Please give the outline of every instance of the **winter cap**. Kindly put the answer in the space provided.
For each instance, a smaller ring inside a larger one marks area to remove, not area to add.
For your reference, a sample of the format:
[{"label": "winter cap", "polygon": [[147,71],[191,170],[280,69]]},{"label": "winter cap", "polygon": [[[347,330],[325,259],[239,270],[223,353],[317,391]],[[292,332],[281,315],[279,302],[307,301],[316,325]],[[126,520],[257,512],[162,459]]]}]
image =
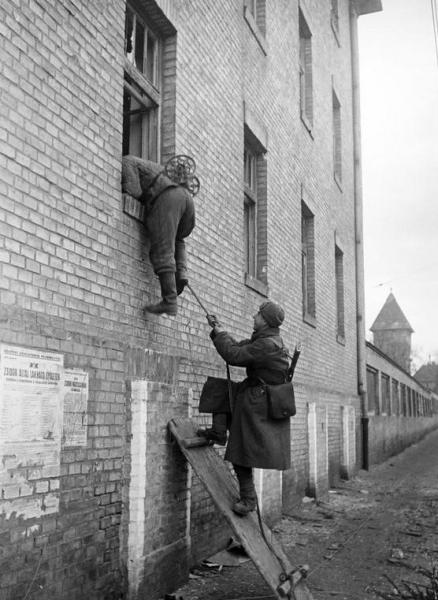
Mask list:
[{"label": "winter cap", "polygon": [[261,304],[259,308],[260,313],[270,327],[279,327],[283,323],[285,315],[284,310],[277,304],[271,301],[268,301]]}]

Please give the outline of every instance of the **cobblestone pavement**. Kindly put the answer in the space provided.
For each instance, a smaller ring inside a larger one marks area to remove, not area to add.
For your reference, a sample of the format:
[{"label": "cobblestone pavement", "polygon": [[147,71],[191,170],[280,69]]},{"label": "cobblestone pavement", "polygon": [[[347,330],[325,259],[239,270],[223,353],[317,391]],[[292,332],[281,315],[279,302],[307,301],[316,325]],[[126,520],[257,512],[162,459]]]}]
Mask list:
[{"label": "cobblestone pavement", "polygon": [[[398,585],[404,580],[424,583],[424,579],[418,572],[418,566],[429,569],[438,564],[438,431],[434,431],[418,443],[380,465],[371,467],[369,471],[359,471],[357,476],[331,490],[326,502],[303,502],[292,514],[284,516],[274,529],[281,541],[292,564],[309,564],[308,586],[315,600],[373,600],[379,597],[375,590],[390,592],[393,588],[388,578]],[[190,581],[173,594],[178,600],[274,600],[272,593],[249,560],[237,567],[206,567],[201,565],[193,570]]]}]

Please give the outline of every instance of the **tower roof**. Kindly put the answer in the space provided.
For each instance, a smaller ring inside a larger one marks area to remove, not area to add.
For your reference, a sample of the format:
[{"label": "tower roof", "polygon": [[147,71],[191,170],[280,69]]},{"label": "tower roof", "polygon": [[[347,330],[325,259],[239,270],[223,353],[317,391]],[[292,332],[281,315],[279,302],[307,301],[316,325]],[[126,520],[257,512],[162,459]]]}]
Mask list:
[{"label": "tower roof", "polygon": [[394,296],[391,292],[382,308],[370,329],[372,332],[386,330],[407,330],[412,333],[414,331],[399,306]]}]

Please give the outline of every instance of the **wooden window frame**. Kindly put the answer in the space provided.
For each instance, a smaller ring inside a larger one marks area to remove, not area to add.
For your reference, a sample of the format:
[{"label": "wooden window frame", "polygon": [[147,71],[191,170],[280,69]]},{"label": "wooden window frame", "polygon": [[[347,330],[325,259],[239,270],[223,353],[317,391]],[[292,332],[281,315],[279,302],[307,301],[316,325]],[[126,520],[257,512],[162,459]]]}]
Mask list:
[{"label": "wooden window frame", "polygon": [[336,296],[336,307],[337,341],[341,343],[345,343],[345,301],[344,278],[344,254],[340,248],[335,244],[335,274]]},{"label": "wooden window frame", "polygon": [[335,90],[332,90],[332,116],[333,138],[333,176],[338,186],[342,189],[342,122],[341,105]]},{"label": "wooden window frame", "polygon": [[266,222],[267,216],[266,209],[267,197],[266,178],[267,166],[264,156],[265,150],[250,129],[245,125],[244,150],[243,165],[244,171],[243,194],[244,198],[243,215],[244,221],[243,225],[244,233],[244,277],[246,285],[264,296],[268,296],[267,265],[267,231]]},{"label": "wooden window frame", "polygon": [[303,320],[314,327],[316,323],[316,289],[315,282],[315,248],[314,215],[302,199],[301,204],[301,254],[302,276],[302,308]]},{"label": "wooden window frame", "polygon": [[266,34],[266,0],[244,0],[244,18],[264,54],[267,55]]},{"label": "wooden window frame", "polygon": [[[160,38],[147,23],[147,21],[133,5],[127,2],[126,9],[125,25],[124,62],[124,112],[123,135],[123,154],[133,154],[139,157],[160,162],[160,134],[161,100],[161,70],[162,43]],[[139,31],[142,31],[142,43],[138,42]],[[152,59],[148,58],[152,53]]]},{"label": "wooden window frame", "polygon": [[312,133],[313,123],[313,78],[312,55],[312,35],[301,8],[299,8],[299,79],[300,101],[300,113],[301,119],[309,132]]}]

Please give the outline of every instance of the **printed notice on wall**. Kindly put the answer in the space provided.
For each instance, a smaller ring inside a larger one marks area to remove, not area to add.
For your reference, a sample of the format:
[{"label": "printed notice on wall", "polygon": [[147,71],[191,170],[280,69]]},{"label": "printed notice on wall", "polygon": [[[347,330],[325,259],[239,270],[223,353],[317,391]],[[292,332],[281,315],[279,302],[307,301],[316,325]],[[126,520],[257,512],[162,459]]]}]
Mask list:
[{"label": "printed notice on wall", "polygon": [[85,446],[87,442],[87,417],[88,395],[88,373],[77,370],[65,370],[64,393],[64,409],[63,440],[64,446]]},{"label": "printed notice on wall", "polygon": [[59,478],[62,425],[62,410],[64,388],[63,355],[34,349],[7,345],[0,345],[0,513],[16,513],[28,518],[57,511],[59,503],[58,493],[54,490],[59,486],[59,481],[51,478]]}]

